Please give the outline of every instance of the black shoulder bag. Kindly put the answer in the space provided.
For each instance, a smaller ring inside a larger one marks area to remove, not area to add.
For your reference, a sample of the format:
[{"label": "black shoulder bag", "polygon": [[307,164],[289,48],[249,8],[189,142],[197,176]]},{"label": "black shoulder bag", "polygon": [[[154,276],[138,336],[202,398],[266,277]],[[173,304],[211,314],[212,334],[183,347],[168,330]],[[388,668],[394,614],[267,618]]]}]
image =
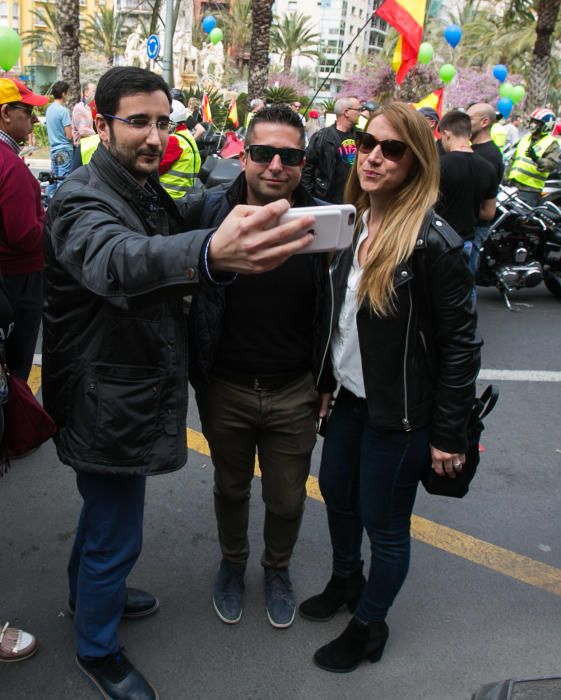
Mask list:
[{"label": "black shoulder bag", "polygon": [[[428,463],[421,480],[426,491],[431,494],[456,498],[463,498],[468,492],[469,486],[475,475],[480,461],[479,443],[484,427],[483,419],[492,411],[498,401],[499,391],[495,385],[489,385],[478,399],[476,396],[467,425],[467,442],[466,459],[462,471],[456,474],[454,479],[447,476],[438,476],[432,468],[431,462]],[[419,276],[417,287],[422,305],[423,304],[426,317],[432,328],[430,296],[428,284],[428,273],[425,256],[420,250],[417,254],[420,259],[415,271]],[[432,218],[435,215],[431,211],[428,216]]]}]

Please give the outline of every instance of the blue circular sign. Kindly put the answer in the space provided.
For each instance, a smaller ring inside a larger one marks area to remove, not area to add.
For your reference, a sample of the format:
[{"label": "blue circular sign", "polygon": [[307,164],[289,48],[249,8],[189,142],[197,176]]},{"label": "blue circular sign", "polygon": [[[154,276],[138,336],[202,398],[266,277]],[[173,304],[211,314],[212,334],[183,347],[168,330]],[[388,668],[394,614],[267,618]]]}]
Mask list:
[{"label": "blue circular sign", "polygon": [[160,41],[158,35],[153,34],[148,37],[146,48],[148,58],[153,60],[157,58],[159,54],[160,50]]}]

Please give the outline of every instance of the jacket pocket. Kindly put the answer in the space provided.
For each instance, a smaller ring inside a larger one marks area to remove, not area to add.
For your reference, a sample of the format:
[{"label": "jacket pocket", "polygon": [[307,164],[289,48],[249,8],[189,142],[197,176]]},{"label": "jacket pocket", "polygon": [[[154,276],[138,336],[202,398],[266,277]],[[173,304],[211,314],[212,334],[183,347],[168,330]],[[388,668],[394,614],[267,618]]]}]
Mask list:
[{"label": "jacket pocket", "polygon": [[161,395],[165,376],[153,367],[138,367],[93,365],[79,384],[79,389],[75,396],[73,436],[80,442],[88,461],[116,465],[121,464],[140,465],[152,449],[158,433],[161,429],[160,413]]}]

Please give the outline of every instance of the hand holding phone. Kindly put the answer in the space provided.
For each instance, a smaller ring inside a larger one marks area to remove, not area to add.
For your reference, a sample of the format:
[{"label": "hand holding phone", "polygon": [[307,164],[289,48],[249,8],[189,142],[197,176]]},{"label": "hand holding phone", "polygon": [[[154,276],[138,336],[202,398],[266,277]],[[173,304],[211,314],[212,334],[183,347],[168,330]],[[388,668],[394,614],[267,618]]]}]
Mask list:
[{"label": "hand holding phone", "polygon": [[356,217],[356,210],[354,206],[349,204],[291,208],[281,216],[279,223],[283,224],[305,215],[312,215],[316,220],[309,230],[314,236],[310,244],[298,251],[298,253],[323,252],[344,249],[350,246],[352,242]]}]

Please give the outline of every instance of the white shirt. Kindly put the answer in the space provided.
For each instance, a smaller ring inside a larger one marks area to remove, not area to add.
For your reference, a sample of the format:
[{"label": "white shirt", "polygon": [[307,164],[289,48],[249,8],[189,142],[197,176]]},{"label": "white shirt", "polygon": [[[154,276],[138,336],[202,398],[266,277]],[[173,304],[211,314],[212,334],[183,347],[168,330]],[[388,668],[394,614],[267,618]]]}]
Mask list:
[{"label": "white shirt", "polygon": [[358,398],[366,398],[356,318],[358,309],[357,302],[357,292],[363,271],[358,260],[358,252],[361,244],[368,236],[368,221],[369,211],[367,210],[362,217],[363,227],[356,246],[352,263],[347,280],[345,295],[337,325],[334,331],[331,343],[331,356],[335,380]]}]

